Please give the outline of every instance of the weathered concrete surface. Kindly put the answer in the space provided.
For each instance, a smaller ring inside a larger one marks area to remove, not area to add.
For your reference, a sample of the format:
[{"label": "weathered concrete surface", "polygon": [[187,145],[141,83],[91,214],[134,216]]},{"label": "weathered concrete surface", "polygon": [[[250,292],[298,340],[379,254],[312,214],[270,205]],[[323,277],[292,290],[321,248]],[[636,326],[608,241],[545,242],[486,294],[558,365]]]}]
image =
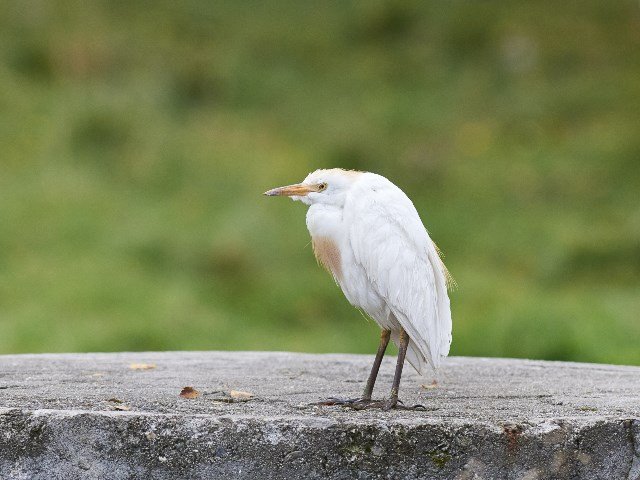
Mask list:
[{"label": "weathered concrete surface", "polygon": [[[337,407],[316,407],[312,403],[332,395],[355,397],[361,392],[372,358],[368,356],[238,352],[150,353],[0,356],[0,479],[63,479],[292,478],[336,478],[566,479],[640,479],[640,368],[568,363],[451,357],[443,366],[439,388],[420,389],[420,380],[408,367],[400,394],[406,403],[421,403],[429,407],[427,412],[350,411]],[[394,358],[387,358],[383,364],[376,394],[385,397],[391,382]],[[227,394],[232,388],[256,395],[247,402],[227,403]],[[178,397],[183,386],[192,386],[202,393],[195,400]],[[154,363],[156,369],[131,370],[130,363]]]}]

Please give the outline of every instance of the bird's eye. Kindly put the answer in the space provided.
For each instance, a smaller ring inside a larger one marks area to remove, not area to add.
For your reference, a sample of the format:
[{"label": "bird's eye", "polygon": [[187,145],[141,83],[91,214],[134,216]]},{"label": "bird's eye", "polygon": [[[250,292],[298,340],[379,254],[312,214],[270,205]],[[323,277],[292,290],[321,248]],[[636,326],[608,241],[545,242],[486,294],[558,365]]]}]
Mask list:
[{"label": "bird's eye", "polygon": [[317,188],[318,188],[318,191],[322,191],[326,189],[327,188],[327,184],[325,183],[320,183]]}]

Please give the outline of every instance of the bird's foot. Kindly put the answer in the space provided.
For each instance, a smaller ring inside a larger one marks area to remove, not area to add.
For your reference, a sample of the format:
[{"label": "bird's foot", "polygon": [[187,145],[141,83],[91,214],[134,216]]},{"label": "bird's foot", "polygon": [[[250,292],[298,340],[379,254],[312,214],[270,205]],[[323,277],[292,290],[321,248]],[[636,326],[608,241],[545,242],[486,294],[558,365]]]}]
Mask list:
[{"label": "bird's foot", "polygon": [[394,397],[383,400],[374,400],[362,398],[350,399],[329,398],[329,399],[323,402],[319,402],[318,405],[329,406],[333,406],[338,405],[356,410],[375,409],[380,409],[384,411],[388,411],[392,409],[414,411],[426,411],[426,406],[418,404],[411,406],[407,406],[400,400]]},{"label": "bird's foot", "polygon": [[364,405],[372,402],[372,399],[360,398],[344,399],[333,397],[331,397],[326,400],[318,403],[316,405],[329,406],[342,406],[349,407],[355,409],[362,409]]},{"label": "bird's foot", "polygon": [[409,406],[405,405],[401,400],[392,397],[388,399],[372,402],[362,407],[362,409],[380,409],[384,411],[388,411],[394,409],[398,410],[417,411],[425,411],[427,410],[425,406],[420,404]]}]

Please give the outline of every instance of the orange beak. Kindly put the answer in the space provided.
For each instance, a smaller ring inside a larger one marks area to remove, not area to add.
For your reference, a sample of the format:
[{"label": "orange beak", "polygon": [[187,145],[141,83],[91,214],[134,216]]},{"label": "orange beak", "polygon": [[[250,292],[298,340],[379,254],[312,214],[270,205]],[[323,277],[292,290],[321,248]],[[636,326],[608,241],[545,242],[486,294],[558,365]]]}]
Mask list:
[{"label": "orange beak", "polygon": [[293,185],[285,186],[272,189],[264,193],[264,195],[271,196],[304,196],[313,191],[315,191],[313,187],[308,185],[298,184]]}]

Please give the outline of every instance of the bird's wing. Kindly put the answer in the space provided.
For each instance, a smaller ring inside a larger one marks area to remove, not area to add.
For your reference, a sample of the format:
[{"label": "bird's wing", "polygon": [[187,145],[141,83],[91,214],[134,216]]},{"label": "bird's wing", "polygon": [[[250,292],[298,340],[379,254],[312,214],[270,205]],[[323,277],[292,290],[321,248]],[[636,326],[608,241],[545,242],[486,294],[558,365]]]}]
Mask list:
[{"label": "bird's wing", "polygon": [[[345,224],[349,226],[349,239],[356,261],[365,271],[369,280],[379,295],[385,299],[389,308],[413,341],[418,360],[427,360],[435,370],[441,359],[448,354],[451,341],[452,324],[449,298],[447,293],[448,273],[413,204],[400,189],[383,177],[369,173],[366,178],[356,184],[349,193],[344,210]],[[412,362],[413,366],[421,373],[424,361]]]}]

